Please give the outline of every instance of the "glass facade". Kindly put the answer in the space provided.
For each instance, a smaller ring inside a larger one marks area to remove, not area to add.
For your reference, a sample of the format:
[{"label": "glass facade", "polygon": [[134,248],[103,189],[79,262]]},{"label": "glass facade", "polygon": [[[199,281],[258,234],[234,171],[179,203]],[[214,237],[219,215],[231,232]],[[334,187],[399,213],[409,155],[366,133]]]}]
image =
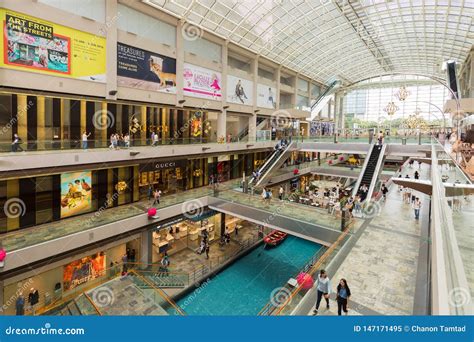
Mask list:
[{"label": "glass facade", "polygon": [[185,144],[213,142],[217,142],[216,129],[210,123],[206,125],[209,112],[200,110],[185,110],[162,106],[155,106],[135,104],[118,101],[114,102],[102,100],[47,96],[32,94],[0,92],[0,123],[3,127],[0,136],[0,152],[12,151],[12,143],[14,134],[18,134],[21,140],[20,148],[25,150],[78,149],[83,147],[82,142],[82,136],[85,131],[88,135],[87,148],[103,148],[110,145],[110,138],[112,134],[118,134],[121,138],[129,133],[131,146],[142,146],[152,144],[150,133],[154,132],[158,134],[159,140],[154,144]]}]

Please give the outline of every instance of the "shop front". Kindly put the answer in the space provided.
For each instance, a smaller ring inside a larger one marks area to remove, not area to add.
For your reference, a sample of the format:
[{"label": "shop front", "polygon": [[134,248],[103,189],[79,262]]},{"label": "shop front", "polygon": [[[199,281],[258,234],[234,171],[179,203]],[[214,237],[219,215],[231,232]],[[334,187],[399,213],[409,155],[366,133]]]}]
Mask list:
[{"label": "shop front", "polygon": [[184,159],[181,160],[165,161],[156,161],[139,165],[139,185],[140,199],[147,198],[150,187],[154,190],[161,190],[163,195],[177,193],[186,189],[186,169],[187,161]]},{"label": "shop front", "polygon": [[31,272],[4,280],[3,299],[0,315],[38,315],[47,312],[67,300],[75,298],[82,293],[99,285],[120,274],[123,270],[124,265],[133,266],[133,262],[139,260],[140,250],[140,237],[134,236],[117,244],[108,246],[96,251],[80,254],[50,265],[49,269],[39,273]]},{"label": "shop front", "polygon": [[[0,204],[5,210],[0,211],[0,234],[23,228],[59,220],[70,217],[133,202],[138,200],[138,185],[135,181],[139,166],[128,166],[105,169],[88,170],[15,179],[0,180]],[[20,203],[22,208],[21,215],[11,215],[10,211],[14,209],[11,204]]]},{"label": "shop front", "polygon": [[210,209],[203,209],[202,211],[193,216],[181,216],[170,221],[155,228],[153,232],[153,257],[152,262],[155,263],[160,261],[165,252],[170,256],[188,249],[194,252],[198,253],[202,242],[205,236],[206,241],[211,244],[220,241],[223,234],[222,227],[228,227],[228,233],[231,233],[240,227],[242,220],[238,218],[222,214]]}]

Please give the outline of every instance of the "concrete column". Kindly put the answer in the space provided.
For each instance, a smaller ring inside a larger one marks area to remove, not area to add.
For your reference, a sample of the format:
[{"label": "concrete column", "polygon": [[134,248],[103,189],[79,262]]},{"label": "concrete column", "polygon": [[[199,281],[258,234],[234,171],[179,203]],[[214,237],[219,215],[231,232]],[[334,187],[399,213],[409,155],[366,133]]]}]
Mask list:
[{"label": "concrete column", "polygon": [[293,85],[294,93],[292,97],[292,106],[293,110],[295,108],[297,103],[298,87],[298,83],[299,73],[296,73],[295,77],[294,75],[294,80]]},{"label": "concrete column", "polygon": [[227,111],[228,110],[224,109],[219,113],[218,112],[217,123],[217,135],[218,143],[220,139],[224,139],[222,141],[226,142],[226,129],[227,115]]},{"label": "concrete column", "polygon": [[105,98],[113,100],[117,99],[117,59],[117,43],[118,39],[117,28],[118,18],[120,15],[118,12],[118,1],[106,1],[106,22],[102,33],[105,33],[106,37],[106,63],[107,67],[106,72],[106,91]]},{"label": "concrete column", "polygon": [[225,225],[226,218],[225,213],[221,213],[220,224],[220,235],[223,236],[225,232],[225,231],[226,223]]},{"label": "concrete column", "polygon": [[183,21],[179,20],[177,25],[176,32],[176,87],[177,91],[176,96],[176,105],[182,107],[183,104],[178,103],[184,99],[183,90],[183,73],[184,65],[183,67],[184,61],[184,41],[182,33]]},{"label": "concrete column", "polygon": [[251,64],[251,68],[253,75],[253,97],[254,101],[253,108],[253,112],[251,117],[249,117],[249,125],[248,138],[248,142],[255,142],[256,140],[256,121],[257,113],[256,115],[257,105],[257,96],[258,74],[258,63],[259,57],[258,55],[252,60]]},{"label": "concrete column", "polygon": [[282,66],[280,65],[279,65],[276,71],[276,109],[279,110],[280,108],[280,95],[281,85],[280,81],[281,75],[281,70]]},{"label": "concrete column", "polygon": [[153,249],[152,238],[152,230],[147,230],[141,233],[140,242],[140,261],[138,261],[142,264],[151,264],[152,262],[153,252],[152,247]]},{"label": "concrete column", "polygon": [[224,143],[226,141],[227,133],[226,123],[227,121],[227,91],[228,83],[227,85],[228,63],[228,40],[226,40],[222,46],[221,52],[222,74],[222,78],[221,82],[222,86],[222,104],[223,110],[218,114],[217,123],[217,140],[223,139]]}]

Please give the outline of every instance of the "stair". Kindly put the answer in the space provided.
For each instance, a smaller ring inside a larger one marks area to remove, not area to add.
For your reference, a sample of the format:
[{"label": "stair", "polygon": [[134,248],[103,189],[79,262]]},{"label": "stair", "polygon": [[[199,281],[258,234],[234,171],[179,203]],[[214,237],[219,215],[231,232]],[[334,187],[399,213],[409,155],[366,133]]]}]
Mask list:
[{"label": "stair", "polygon": [[164,273],[147,274],[143,274],[138,271],[139,275],[148,281],[149,283],[137,277],[136,282],[137,286],[142,289],[149,289],[154,287],[163,288],[185,288],[187,279],[179,275]]}]

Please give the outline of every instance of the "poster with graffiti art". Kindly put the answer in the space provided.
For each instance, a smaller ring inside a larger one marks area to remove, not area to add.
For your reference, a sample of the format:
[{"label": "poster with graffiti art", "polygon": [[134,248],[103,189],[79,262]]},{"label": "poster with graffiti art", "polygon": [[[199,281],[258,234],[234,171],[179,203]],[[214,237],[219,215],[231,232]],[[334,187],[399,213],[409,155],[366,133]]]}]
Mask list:
[{"label": "poster with graffiti art", "polygon": [[246,105],[253,105],[253,82],[245,79],[230,75],[227,75],[227,102]]},{"label": "poster with graffiti art", "polygon": [[3,32],[0,52],[3,56],[0,60],[0,67],[45,74],[105,83],[106,79],[106,39],[102,37],[74,29],[10,10],[0,9],[0,18],[3,24]]},{"label": "poster with graffiti art", "polygon": [[276,88],[261,84],[257,84],[257,106],[260,107],[272,109],[276,108]]},{"label": "poster with graffiti art", "polygon": [[89,281],[97,278],[101,276],[105,275],[106,261],[106,256],[104,252],[99,253],[91,256],[88,256],[70,263],[64,266],[63,277],[64,291],[70,290]]},{"label": "poster with graffiti art", "polygon": [[189,64],[184,62],[183,71],[183,91],[184,95],[195,97],[216,100],[220,100],[222,96],[221,81],[221,73],[216,71]]}]

